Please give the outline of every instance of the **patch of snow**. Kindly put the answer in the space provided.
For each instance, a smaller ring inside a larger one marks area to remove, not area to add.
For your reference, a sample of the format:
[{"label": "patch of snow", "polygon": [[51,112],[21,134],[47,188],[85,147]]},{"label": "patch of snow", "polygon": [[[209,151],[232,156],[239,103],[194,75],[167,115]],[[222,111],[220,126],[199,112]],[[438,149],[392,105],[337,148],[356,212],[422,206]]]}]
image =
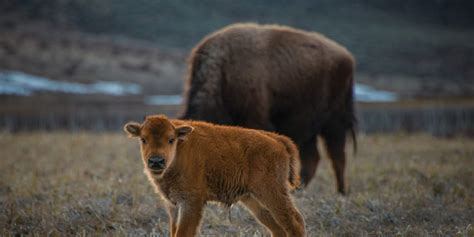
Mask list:
[{"label": "patch of snow", "polygon": [[183,99],[181,95],[155,95],[153,96],[149,96],[145,97],[144,102],[148,105],[179,105],[183,103]]},{"label": "patch of snow", "polygon": [[378,90],[370,86],[362,84],[356,83],[355,88],[355,100],[361,102],[393,102],[398,100],[398,96],[396,93],[380,90]]},{"label": "patch of snow", "polygon": [[1,76],[0,79],[0,94],[14,95],[27,96],[31,95],[32,93],[30,90],[26,89],[21,86],[17,85],[13,85],[9,83],[5,83],[1,80]]},{"label": "patch of snow", "polygon": [[108,82],[104,81],[100,81],[91,85],[92,88],[96,91],[100,93],[114,95],[135,94],[140,94],[141,90],[141,86],[137,84],[129,83]]},{"label": "patch of snow", "polygon": [[128,83],[108,81],[99,81],[91,84],[87,84],[52,80],[42,77],[14,71],[10,71],[8,72],[0,72],[0,94],[5,94],[25,96],[33,95],[33,93],[42,91],[49,92],[57,92],[79,94],[100,94],[115,95],[138,94],[142,91],[140,85],[132,83]]},{"label": "patch of snow", "polygon": [[[29,96],[37,92],[57,92],[79,94],[104,94],[117,96],[131,94],[140,94],[142,90],[140,85],[133,83],[129,83],[109,81],[99,81],[91,84],[87,84],[52,80],[42,77],[14,71],[9,71],[5,72],[0,72],[0,94],[4,94],[25,96]],[[395,93],[376,89],[368,85],[356,83],[355,88],[355,100],[363,102],[392,102],[398,100],[398,95]],[[145,97],[144,103],[150,105],[178,105],[183,103],[183,99],[181,95],[155,95]]]}]

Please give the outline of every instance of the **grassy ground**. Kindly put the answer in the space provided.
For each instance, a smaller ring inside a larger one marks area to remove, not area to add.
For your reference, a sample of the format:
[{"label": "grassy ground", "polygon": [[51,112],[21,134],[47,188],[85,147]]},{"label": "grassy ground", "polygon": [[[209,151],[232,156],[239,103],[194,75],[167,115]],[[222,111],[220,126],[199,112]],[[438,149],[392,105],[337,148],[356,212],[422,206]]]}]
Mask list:
[{"label": "grassy ground", "polygon": [[[127,139],[124,134],[71,133],[43,133],[7,134],[0,134],[0,235],[20,234],[57,235],[89,234],[132,235],[156,233],[167,234],[167,218],[158,198],[154,193],[143,172],[136,141]],[[295,194],[295,202],[305,217],[307,230],[310,236],[358,236],[362,235],[391,236],[474,236],[474,157],[474,140],[459,138],[445,140],[422,135],[375,135],[360,137],[357,157],[349,157],[348,176],[351,191],[347,197],[335,195],[333,178],[327,158],[322,160],[316,179],[306,190]],[[241,206],[235,205],[231,210],[229,220],[227,211],[216,205],[208,205],[200,234],[207,236],[261,236],[267,234]]]}]

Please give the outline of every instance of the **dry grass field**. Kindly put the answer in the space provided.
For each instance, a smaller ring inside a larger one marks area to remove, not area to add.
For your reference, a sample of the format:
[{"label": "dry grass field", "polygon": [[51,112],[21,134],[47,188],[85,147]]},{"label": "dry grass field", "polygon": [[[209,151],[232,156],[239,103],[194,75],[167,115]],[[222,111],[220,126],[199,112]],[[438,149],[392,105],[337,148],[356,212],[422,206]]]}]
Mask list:
[{"label": "dry grass field", "polygon": [[[124,134],[72,133],[40,133],[0,134],[0,236],[19,235],[80,235],[149,236],[153,233],[166,236],[168,232],[166,215],[144,174],[137,141],[129,140]],[[350,183],[350,193],[345,198],[335,193],[333,176],[327,159],[322,159],[316,179],[308,188],[295,194],[295,202],[304,215],[309,236],[474,236],[474,140],[462,138],[441,139],[423,135],[362,135],[359,140],[359,151],[356,157],[349,157],[348,176]],[[228,211],[212,203],[206,210],[201,232],[202,236],[266,236],[267,234],[241,206],[235,205]]]}]

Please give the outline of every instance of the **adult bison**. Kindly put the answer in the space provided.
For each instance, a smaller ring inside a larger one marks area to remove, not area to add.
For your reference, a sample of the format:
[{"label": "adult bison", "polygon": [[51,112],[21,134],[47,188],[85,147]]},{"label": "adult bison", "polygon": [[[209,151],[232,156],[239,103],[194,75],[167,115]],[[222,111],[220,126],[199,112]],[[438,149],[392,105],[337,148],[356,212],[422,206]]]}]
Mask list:
[{"label": "adult bison", "polygon": [[353,77],[355,62],[350,52],[335,42],[315,32],[309,32],[278,25],[233,24],[207,36],[193,50],[189,59],[189,73],[185,92],[186,108],[181,118],[203,120],[220,124],[237,125],[277,132],[288,136],[294,140],[299,147],[302,161],[301,177],[305,185],[311,180],[315,173],[320,156],[317,149],[317,136],[322,137],[331,160],[337,180],[337,190],[341,193],[345,193],[344,171],[346,163],[345,148],[347,131],[351,132],[355,144],[355,115],[353,103]]}]

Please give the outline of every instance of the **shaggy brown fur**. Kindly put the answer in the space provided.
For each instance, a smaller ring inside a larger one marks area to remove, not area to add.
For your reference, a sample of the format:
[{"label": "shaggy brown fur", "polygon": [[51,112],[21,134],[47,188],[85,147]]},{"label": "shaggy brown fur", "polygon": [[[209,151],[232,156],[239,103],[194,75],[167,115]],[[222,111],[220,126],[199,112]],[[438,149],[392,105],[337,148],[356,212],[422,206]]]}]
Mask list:
[{"label": "shaggy brown fur", "polygon": [[[142,159],[145,165],[145,172],[153,185],[167,203],[170,220],[170,230],[171,236],[195,236],[202,216],[202,210],[207,201],[217,201],[229,206],[239,201],[243,203],[254,215],[275,236],[304,236],[304,220],[292,202],[288,191],[299,186],[299,172],[300,168],[298,151],[294,143],[287,137],[273,133],[237,127],[215,125],[204,122],[180,120],[169,120],[163,116],[148,116],[142,124],[132,122],[125,125],[124,129],[131,137],[140,137]],[[150,159],[163,161],[164,166],[157,168],[150,167]]]},{"label": "shaggy brown fur", "polygon": [[340,193],[345,193],[344,175],[345,159],[344,150],[347,130],[352,133],[355,149],[355,119],[353,105],[353,84],[354,60],[351,54],[343,47],[331,40],[319,34],[276,25],[234,24],[205,37],[193,50],[189,59],[189,76],[186,91],[186,108],[182,118],[202,120],[219,124],[234,125],[279,132],[293,139],[300,149],[302,161],[302,179],[306,184],[313,178],[320,157],[316,146],[318,135],[323,138],[334,168],[337,179],[337,188]]}]

